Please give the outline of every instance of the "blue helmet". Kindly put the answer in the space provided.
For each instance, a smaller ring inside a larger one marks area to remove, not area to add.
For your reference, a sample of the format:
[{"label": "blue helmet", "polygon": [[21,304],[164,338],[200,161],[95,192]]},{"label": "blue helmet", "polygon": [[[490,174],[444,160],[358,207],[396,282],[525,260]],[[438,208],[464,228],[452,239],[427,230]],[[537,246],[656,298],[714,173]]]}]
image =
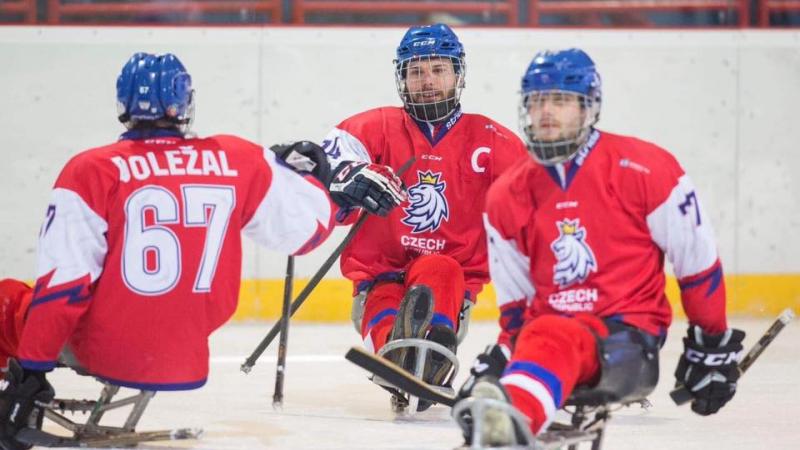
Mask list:
[{"label": "blue helmet", "polygon": [[[407,112],[417,119],[426,122],[438,122],[444,120],[454,112],[459,103],[461,92],[464,86],[465,67],[465,54],[463,46],[451,28],[444,24],[433,25],[413,26],[407,30],[396,50],[395,69],[395,75],[398,92]],[[407,71],[410,62],[420,60],[429,60],[436,58],[448,58],[452,63],[452,67],[455,74],[455,82],[453,86],[440,86],[439,88],[448,91],[444,97],[432,102],[426,102],[412,99],[406,83]]]},{"label": "blue helmet", "polygon": [[581,94],[599,102],[601,101],[601,81],[592,59],[582,50],[573,48],[554,52],[546,51],[539,53],[533,58],[522,79],[522,93],[526,94],[536,91],[556,90]]},{"label": "blue helmet", "polygon": [[[399,64],[412,58],[437,56],[438,57],[449,57],[453,59],[455,64],[462,63],[465,55],[463,46],[451,28],[444,24],[439,24],[420,26],[413,26],[407,30],[396,51],[396,63]],[[462,67],[455,67],[457,73]]]},{"label": "blue helmet", "polygon": [[174,127],[185,133],[189,127],[194,115],[193,93],[191,77],[179,59],[172,54],[157,55],[139,52],[133,55],[123,67],[116,84],[117,93],[118,119],[130,129],[143,122],[159,127]]},{"label": "blue helmet", "polygon": [[[542,164],[555,164],[571,158],[587,140],[593,126],[598,121],[602,98],[601,91],[601,80],[593,61],[583,50],[573,48],[559,51],[546,51],[536,54],[522,77],[521,88],[522,100],[520,104],[520,122],[522,131],[529,148]],[[570,96],[578,100],[582,116],[574,128],[561,130],[561,134],[558,138],[544,137],[542,132],[537,132],[537,127],[530,115],[545,98],[545,94],[551,95]]]}]

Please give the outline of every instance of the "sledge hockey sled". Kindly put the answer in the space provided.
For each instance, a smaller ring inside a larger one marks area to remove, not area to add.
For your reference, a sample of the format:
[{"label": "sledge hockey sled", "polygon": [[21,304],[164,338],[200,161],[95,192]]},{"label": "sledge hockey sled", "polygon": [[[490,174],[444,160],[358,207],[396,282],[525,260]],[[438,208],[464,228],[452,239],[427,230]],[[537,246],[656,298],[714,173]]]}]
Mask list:
[{"label": "sledge hockey sled", "polygon": [[[36,405],[42,408],[44,417],[67,431],[70,435],[58,435],[34,428],[25,428],[19,431],[15,437],[19,441],[25,444],[43,447],[130,447],[142,442],[187,439],[198,439],[202,434],[202,429],[188,428],[142,432],[134,429],[151,399],[157,391],[140,390],[138,394],[116,400],[113,398],[119,393],[120,387],[103,381],[104,386],[98,400],[77,400],[55,399],[47,404]],[[101,425],[100,421],[106,412],[125,407],[131,405],[131,410],[122,426]],[[81,423],[71,420],[65,415],[78,413],[89,414],[85,422]]]},{"label": "sledge hockey sled", "polygon": [[[407,338],[388,342],[378,351],[378,357],[382,357],[388,352],[403,348],[414,349],[416,353],[416,359],[413,374],[407,375],[415,377],[418,381],[429,389],[450,397],[455,397],[455,392],[452,386],[452,381],[459,368],[459,362],[455,354],[446,347],[436,342],[423,339]],[[392,410],[397,413],[413,413],[418,410],[420,396],[398,388],[395,384],[374,373],[370,380],[392,393],[391,402]],[[442,386],[435,386],[422,382],[425,365],[432,353],[438,353],[449,361],[453,365]],[[425,401],[430,399],[423,397]]]},{"label": "sledge hockey sled", "polygon": [[[516,423],[521,436],[517,445],[504,448],[509,449],[553,450],[565,448],[569,450],[577,450],[580,444],[589,444],[592,450],[600,450],[605,426],[611,416],[611,408],[621,405],[627,405],[638,403],[645,407],[649,405],[646,399],[625,398],[614,404],[607,402],[607,395],[588,389],[577,389],[564,408],[571,416],[571,423],[554,423],[544,432],[535,437],[530,433],[526,418],[509,404],[493,400],[469,398],[457,403],[455,395],[428,385],[391,362],[357,347],[352,347],[346,354],[346,359],[361,367],[395,388],[412,396],[454,407],[453,414],[457,421],[480,415],[485,408],[489,407],[505,409]],[[472,442],[480,442],[479,437],[483,430],[476,429]],[[472,445],[464,448],[478,449],[483,447]]]}]

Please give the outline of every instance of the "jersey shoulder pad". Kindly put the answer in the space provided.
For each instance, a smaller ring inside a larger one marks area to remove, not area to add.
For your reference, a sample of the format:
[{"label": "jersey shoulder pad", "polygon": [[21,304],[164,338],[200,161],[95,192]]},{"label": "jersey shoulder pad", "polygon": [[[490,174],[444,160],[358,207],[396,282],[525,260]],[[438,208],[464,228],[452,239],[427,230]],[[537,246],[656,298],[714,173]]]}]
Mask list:
[{"label": "jersey shoulder pad", "polygon": [[484,133],[490,134],[493,138],[495,142],[504,142],[508,144],[514,149],[526,151],[525,145],[519,137],[512,131],[498,122],[490,118],[480,114],[470,114],[464,114],[462,120],[467,119],[468,128],[474,130]]},{"label": "jersey shoulder pad", "polygon": [[199,138],[200,141],[208,140],[217,142],[220,147],[236,151],[241,150],[254,150],[258,152],[262,151],[264,147],[244,138],[238,136],[225,134],[219,134],[203,138]]},{"label": "jersey shoulder pad", "polygon": [[633,205],[643,208],[648,212],[664,201],[670,194],[685,173],[678,161],[671,153],[655,144],[633,137],[605,134],[606,142],[611,153],[610,170],[612,180],[619,184],[620,192],[625,192],[629,200],[634,201]]},{"label": "jersey shoulder pad", "polygon": [[56,187],[69,187],[60,185],[65,182],[71,184],[84,182],[87,174],[92,174],[91,178],[97,182],[98,179],[102,181],[107,178],[114,179],[118,178],[117,168],[111,161],[111,157],[125,149],[129,145],[130,141],[124,141],[93,148],[82,151],[76,154],[70,158],[63,168],[56,182]]},{"label": "jersey shoulder pad", "polygon": [[337,127],[352,134],[357,135],[367,129],[375,128],[377,124],[394,121],[402,121],[404,113],[403,109],[399,107],[380,107],[358,113],[343,120]]},{"label": "jersey shoulder pad", "polygon": [[502,174],[491,186],[487,194],[486,205],[485,209],[490,221],[504,237],[512,237],[529,222],[529,218],[535,208],[533,197],[531,193],[531,180],[541,168],[531,158],[516,166]]},{"label": "jersey shoulder pad", "polygon": [[670,152],[655,144],[635,137],[611,134],[603,132],[602,135],[605,139],[608,146],[618,161],[618,167],[630,168],[637,172],[645,174],[660,172],[661,173],[671,173],[677,177],[683,175],[683,170],[675,157]]}]

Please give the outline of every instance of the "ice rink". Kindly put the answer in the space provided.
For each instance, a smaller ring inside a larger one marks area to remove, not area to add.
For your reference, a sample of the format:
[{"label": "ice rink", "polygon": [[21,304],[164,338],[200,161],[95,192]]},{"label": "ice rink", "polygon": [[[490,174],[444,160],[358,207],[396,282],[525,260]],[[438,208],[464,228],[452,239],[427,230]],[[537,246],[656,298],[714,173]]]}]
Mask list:
[{"label": "ice rink", "polygon": [[[461,444],[460,431],[450,419],[448,408],[437,406],[411,417],[395,417],[389,406],[389,395],[368,380],[366,372],[344,360],[343,355],[349,346],[359,344],[358,337],[350,324],[328,325],[295,324],[291,327],[284,405],[283,411],[272,410],[272,397],[274,385],[276,342],[268,350],[249,375],[239,372],[239,366],[272,324],[228,324],[211,337],[212,360],[208,384],[200,390],[178,393],[160,393],[153,399],[137,429],[144,430],[183,427],[201,427],[206,431],[201,440],[142,444],[139,448],[153,449],[176,448],[205,449],[450,449]],[[759,449],[786,450],[800,448],[800,324],[791,323],[742,379],[737,397],[719,414],[705,418],[693,414],[688,407],[676,407],[668,396],[686,322],[677,322],[671,329],[670,337],[661,354],[661,383],[650,399],[653,405],[648,411],[635,406],[617,411],[608,426],[604,450],[672,449],[689,450],[752,450]],[[99,394],[100,384],[62,369],[50,377],[60,397],[94,398]],[[484,322],[473,324],[469,335],[458,351],[463,366],[456,383],[461,383],[473,358],[496,334],[496,324]],[[733,319],[730,324],[747,330],[746,350],[771,323],[770,319]]]}]

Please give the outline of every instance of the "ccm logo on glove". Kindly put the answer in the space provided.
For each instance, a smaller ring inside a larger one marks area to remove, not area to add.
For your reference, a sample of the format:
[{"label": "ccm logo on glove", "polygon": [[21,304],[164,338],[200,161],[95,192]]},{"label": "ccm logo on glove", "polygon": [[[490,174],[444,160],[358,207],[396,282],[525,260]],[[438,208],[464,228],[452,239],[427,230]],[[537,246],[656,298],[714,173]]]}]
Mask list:
[{"label": "ccm logo on glove", "polygon": [[706,366],[718,366],[730,364],[739,361],[740,352],[720,353],[706,353],[692,349],[687,349],[685,353],[686,359],[694,363],[700,363]]}]

